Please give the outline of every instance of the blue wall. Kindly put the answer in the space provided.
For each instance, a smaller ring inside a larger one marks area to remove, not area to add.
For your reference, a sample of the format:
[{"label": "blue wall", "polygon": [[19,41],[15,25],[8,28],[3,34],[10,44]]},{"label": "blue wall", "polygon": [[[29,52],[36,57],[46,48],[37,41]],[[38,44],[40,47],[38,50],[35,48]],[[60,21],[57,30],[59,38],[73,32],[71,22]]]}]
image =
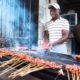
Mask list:
[{"label": "blue wall", "polygon": [[[0,38],[6,38],[8,40],[10,47],[21,46],[26,46],[30,47],[35,44],[37,43],[37,33],[38,21],[37,23],[38,19],[38,5],[35,7],[35,4],[39,4],[37,3],[39,2],[35,2],[35,3],[33,2],[38,0],[0,0]],[[36,14],[37,16],[35,16]]]}]

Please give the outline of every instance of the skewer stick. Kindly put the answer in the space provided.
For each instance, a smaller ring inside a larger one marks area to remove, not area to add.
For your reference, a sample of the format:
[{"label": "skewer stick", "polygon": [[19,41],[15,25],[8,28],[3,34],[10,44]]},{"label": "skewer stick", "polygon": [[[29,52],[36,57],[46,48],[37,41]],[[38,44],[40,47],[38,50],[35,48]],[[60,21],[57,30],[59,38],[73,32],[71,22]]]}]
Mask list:
[{"label": "skewer stick", "polygon": [[72,75],[72,80],[75,80],[75,74],[74,67],[71,71]]},{"label": "skewer stick", "polygon": [[73,80],[77,79],[76,78],[76,75],[74,70],[74,75]]},{"label": "skewer stick", "polygon": [[25,67],[23,67],[14,72],[9,75],[8,77],[11,77],[18,74],[19,72],[23,71]]},{"label": "skewer stick", "polygon": [[77,79],[75,80],[79,80],[79,74],[77,74]]},{"label": "skewer stick", "polygon": [[32,72],[44,69],[43,65],[42,67],[38,68],[30,69],[27,70],[27,69],[18,73],[17,75],[11,76],[14,78],[18,76],[21,76],[22,77]]},{"label": "skewer stick", "polygon": [[19,64],[18,65],[6,70],[7,71],[3,71],[0,75],[0,76],[10,71],[23,64],[23,63],[27,63],[25,61]]},{"label": "skewer stick", "polygon": [[35,71],[43,69],[43,66],[38,65],[30,63],[31,64],[27,64],[29,65],[25,67],[20,69],[19,71],[18,69],[16,73],[16,71],[9,76],[10,77],[14,78],[21,75],[22,73],[23,76]]},{"label": "skewer stick", "polygon": [[30,62],[29,64],[23,67],[16,71],[12,73],[11,74],[9,77],[15,75],[16,75],[22,71],[24,71],[29,68],[30,68],[32,64]]},{"label": "skewer stick", "polygon": [[20,73],[21,78],[22,77],[32,72],[38,71],[44,69],[44,66],[41,66],[43,67],[32,69],[34,70],[30,70],[27,72]]},{"label": "skewer stick", "polygon": [[0,65],[0,69],[1,68],[7,65],[12,63],[15,59],[16,58],[12,58],[12,59],[4,62]]},{"label": "skewer stick", "polygon": [[79,73],[79,80],[80,78],[80,67],[78,67]]},{"label": "skewer stick", "polygon": [[74,77],[74,73],[72,71],[72,80],[75,80],[73,79]]},{"label": "skewer stick", "polygon": [[11,73],[9,77],[15,78],[15,77],[19,75],[20,72],[28,70],[30,67],[35,65],[34,63],[34,65],[30,63],[29,64],[18,70],[12,73]]},{"label": "skewer stick", "polygon": [[23,60],[18,61],[16,58],[13,62],[13,64],[6,69],[2,71],[2,72],[6,71],[16,65],[17,63],[22,61]]},{"label": "skewer stick", "polygon": [[74,65],[74,69],[75,75],[75,80],[77,80],[78,74],[78,66]]},{"label": "skewer stick", "polygon": [[79,80],[79,69],[78,67],[77,76],[77,80]]},{"label": "skewer stick", "polygon": [[69,80],[70,80],[70,74],[68,70],[67,69],[68,79]]},{"label": "skewer stick", "polygon": [[80,72],[79,74],[79,80],[80,80]]},{"label": "skewer stick", "polygon": [[73,68],[72,73],[72,80],[75,80],[75,72]]}]

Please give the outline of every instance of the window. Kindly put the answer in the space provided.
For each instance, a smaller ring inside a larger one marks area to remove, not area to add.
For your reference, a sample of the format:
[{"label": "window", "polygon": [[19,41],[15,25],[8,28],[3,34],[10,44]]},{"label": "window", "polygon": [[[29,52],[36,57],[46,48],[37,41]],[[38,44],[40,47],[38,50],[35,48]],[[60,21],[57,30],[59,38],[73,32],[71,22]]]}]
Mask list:
[{"label": "window", "polygon": [[60,15],[65,18],[69,21],[70,25],[71,26],[75,26],[77,23],[77,13],[68,13],[70,14],[66,14]]}]

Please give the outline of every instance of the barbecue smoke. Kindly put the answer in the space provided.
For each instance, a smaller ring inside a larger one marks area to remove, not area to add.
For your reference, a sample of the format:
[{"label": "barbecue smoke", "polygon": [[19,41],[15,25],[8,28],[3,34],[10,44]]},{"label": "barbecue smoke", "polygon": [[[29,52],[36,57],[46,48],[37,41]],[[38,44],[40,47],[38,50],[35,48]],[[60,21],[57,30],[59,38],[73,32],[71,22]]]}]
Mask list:
[{"label": "barbecue smoke", "polygon": [[31,5],[30,0],[28,1],[29,2],[25,4],[24,0],[0,0],[0,37],[2,38],[6,38],[6,39],[8,42],[11,48],[12,47],[27,46],[30,48],[33,44],[36,37],[36,32],[37,32],[35,28],[36,25],[33,21],[33,16],[31,10]]}]

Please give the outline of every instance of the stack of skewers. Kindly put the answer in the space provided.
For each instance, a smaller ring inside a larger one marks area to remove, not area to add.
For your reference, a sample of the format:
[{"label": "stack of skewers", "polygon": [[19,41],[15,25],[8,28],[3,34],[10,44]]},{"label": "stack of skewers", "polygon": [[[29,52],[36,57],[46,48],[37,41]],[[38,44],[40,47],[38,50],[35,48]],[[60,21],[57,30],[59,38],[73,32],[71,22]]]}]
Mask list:
[{"label": "stack of skewers", "polygon": [[[17,53],[4,49],[0,49],[0,58],[4,57],[5,56],[9,56],[7,55],[11,56],[11,59],[3,62],[0,66],[0,69],[8,65],[9,65],[9,67],[4,69],[5,70],[2,70],[1,74],[0,72],[0,76],[1,76],[15,69],[16,69],[16,70],[11,73],[10,74],[8,77],[13,78],[15,78],[19,76],[23,77],[24,76],[30,73],[44,69],[48,68],[57,69],[62,69],[63,65],[59,64],[55,63],[57,62],[52,62],[38,58],[34,58],[33,56],[21,53]],[[66,65],[65,68],[66,72],[67,70],[68,80],[80,80],[80,66],[74,65]],[[26,64],[22,67],[19,66],[24,65],[22,64]],[[17,69],[15,68],[18,68],[19,67],[21,68]]]},{"label": "stack of skewers", "polygon": [[66,69],[68,77],[68,80],[71,80],[72,77],[72,80],[80,80],[80,66],[78,66],[74,64],[75,65],[66,65]]},{"label": "stack of skewers", "polygon": [[11,59],[7,61],[4,61],[0,66],[0,68],[2,68],[8,65],[9,65],[9,67],[4,69],[5,70],[2,70],[1,74],[0,72],[0,76],[1,76],[17,68],[18,67],[19,67],[24,64],[26,65],[20,68],[15,71],[14,71],[7,77],[16,78],[17,76],[21,76],[22,77],[30,73],[41,70],[47,68],[57,69],[61,69],[62,67],[62,65],[55,63],[57,62],[52,62],[38,58],[35,58],[30,55],[27,55],[26,53],[26,55],[22,53],[17,53],[4,49],[0,49],[0,58],[4,57],[5,56],[9,56],[7,55],[11,56]]}]

